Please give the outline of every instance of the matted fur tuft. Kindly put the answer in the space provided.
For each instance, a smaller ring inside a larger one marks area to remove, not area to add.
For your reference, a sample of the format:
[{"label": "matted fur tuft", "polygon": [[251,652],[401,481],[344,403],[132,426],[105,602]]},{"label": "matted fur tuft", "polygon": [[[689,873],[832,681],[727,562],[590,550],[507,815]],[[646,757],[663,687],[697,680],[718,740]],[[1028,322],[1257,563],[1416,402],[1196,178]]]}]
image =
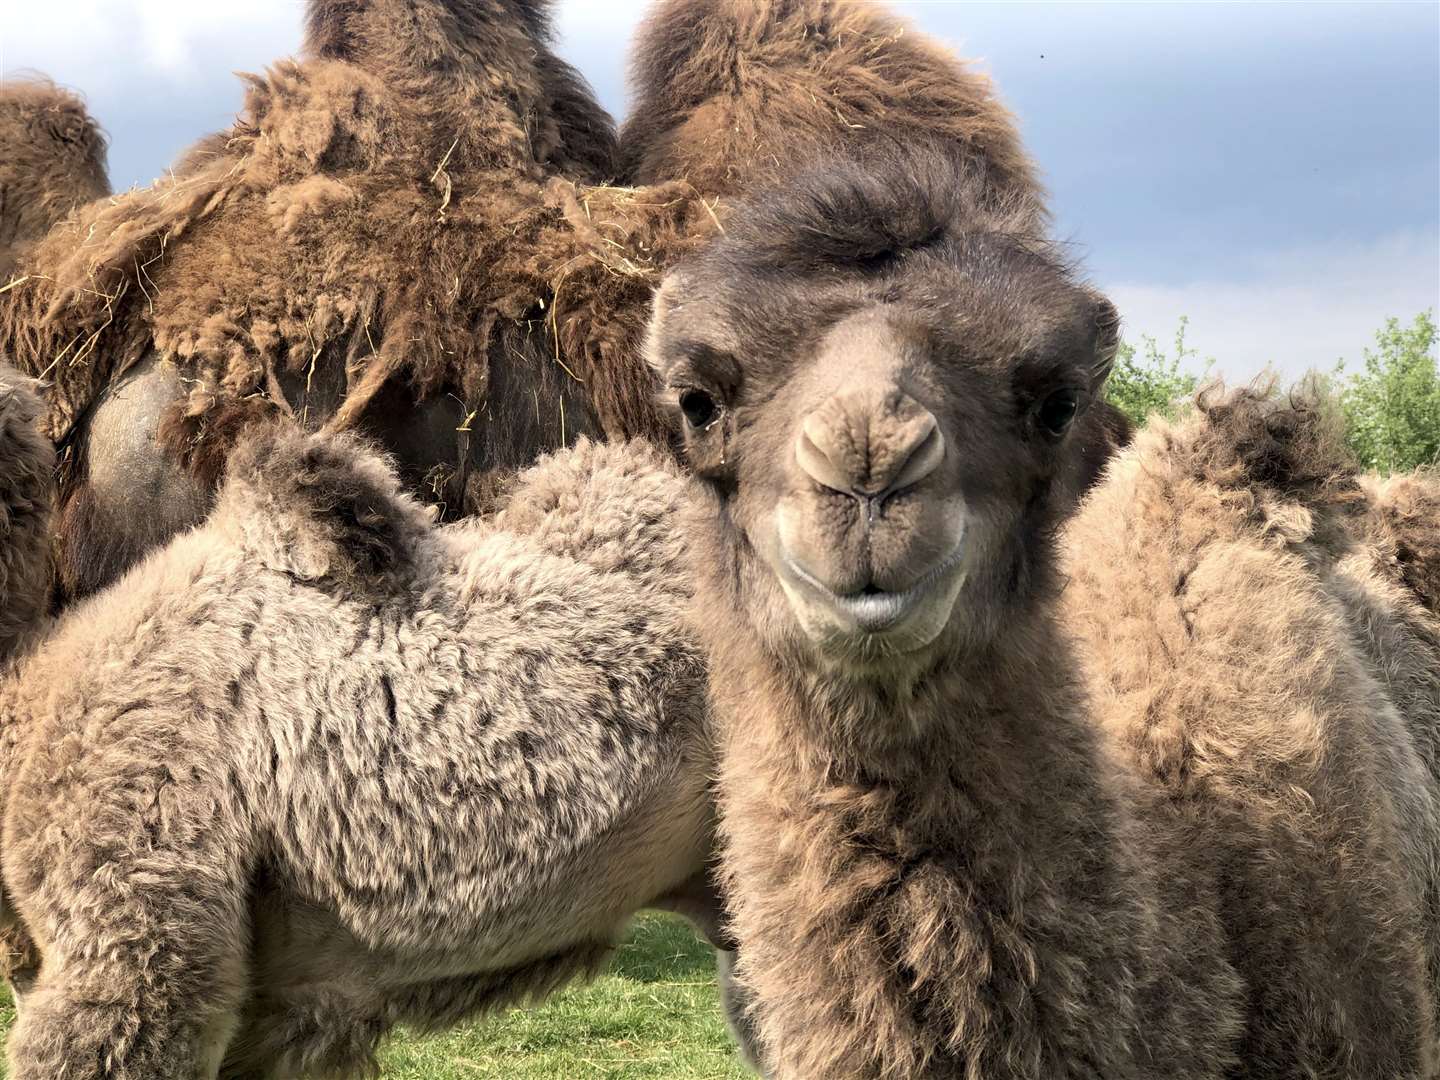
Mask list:
[{"label": "matted fur tuft", "polygon": [[1186,453],[1207,481],[1218,485],[1238,484],[1271,489],[1285,496],[1307,501],[1354,487],[1357,466],[1344,441],[1343,418],[1320,385],[1304,381],[1286,393],[1279,393],[1273,379],[1263,379],[1248,387],[1229,390],[1217,383],[1198,392],[1194,405],[1206,422],[1190,441]]},{"label": "matted fur tuft", "polygon": [[33,382],[0,361],[0,662],[13,652],[38,626],[49,600],[51,574],[49,533],[54,457],[51,447],[38,430],[42,407]]},{"label": "matted fur tuft", "polygon": [[406,580],[416,572],[415,560],[433,526],[433,514],[403,490],[393,469],[358,438],[345,434],[307,435],[290,425],[275,424],[252,429],[231,454],[224,485],[212,519],[262,564],[308,581],[328,580],[374,588],[387,579]]},{"label": "matted fur tuft", "polygon": [[81,205],[110,194],[106,165],[106,139],[78,96],[41,77],[0,80],[0,287],[9,282],[26,249]]},{"label": "matted fur tuft", "polygon": [[1360,483],[1365,499],[1364,528],[1370,539],[1380,546],[1384,565],[1399,582],[1410,588],[1431,612],[1440,615],[1440,471],[1432,469],[1387,477],[1364,477]]}]

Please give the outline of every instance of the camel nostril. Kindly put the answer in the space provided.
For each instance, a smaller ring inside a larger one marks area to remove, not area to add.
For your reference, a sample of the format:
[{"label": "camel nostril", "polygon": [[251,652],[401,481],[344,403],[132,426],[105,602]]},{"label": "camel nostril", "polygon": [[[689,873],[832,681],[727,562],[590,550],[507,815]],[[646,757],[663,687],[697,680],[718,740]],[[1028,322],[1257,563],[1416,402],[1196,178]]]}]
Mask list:
[{"label": "camel nostril", "polygon": [[871,511],[889,495],[915,484],[935,470],[944,459],[945,443],[934,415],[914,400],[902,395],[857,394],[853,392],[832,398],[805,418],[795,442],[796,463],[805,474],[823,487],[872,503]]},{"label": "camel nostril", "polygon": [[938,468],[944,457],[944,439],[933,416],[927,412],[917,429],[909,450],[898,456],[904,461],[885,488],[887,494],[913,486]]},{"label": "camel nostril", "polygon": [[804,421],[796,446],[796,460],[802,470],[815,481],[825,487],[843,493],[850,493],[853,485],[846,469],[836,459],[841,455],[828,453],[825,448],[830,443],[829,434],[820,418],[812,415]]}]

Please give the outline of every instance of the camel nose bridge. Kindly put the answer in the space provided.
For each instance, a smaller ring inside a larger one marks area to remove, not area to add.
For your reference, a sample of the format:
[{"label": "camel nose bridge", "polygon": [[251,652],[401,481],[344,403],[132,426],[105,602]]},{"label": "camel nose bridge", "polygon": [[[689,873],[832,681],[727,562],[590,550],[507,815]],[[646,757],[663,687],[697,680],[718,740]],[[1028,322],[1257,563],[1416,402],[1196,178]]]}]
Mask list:
[{"label": "camel nose bridge", "polygon": [[837,392],[803,418],[796,440],[795,452],[797,464],[811,479],[829,489],[865,498],[880,497],[917,483],[938,467],[944,456],[944,440],[934,414],[898,387],[851,389]]}]

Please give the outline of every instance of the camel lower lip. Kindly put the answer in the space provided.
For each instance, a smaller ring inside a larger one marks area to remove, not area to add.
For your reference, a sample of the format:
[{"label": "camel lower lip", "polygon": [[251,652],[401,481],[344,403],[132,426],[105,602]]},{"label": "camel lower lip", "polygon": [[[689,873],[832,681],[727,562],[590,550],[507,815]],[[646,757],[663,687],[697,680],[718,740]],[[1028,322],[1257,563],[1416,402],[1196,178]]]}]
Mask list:
[{"label": "camel lower lip", "polygon": [[866,593],[838,594],[827,587],[787,555],[783,561],[791,574],[825,601],[827,605],[844,616],[861,631],[868,634],[880,633],[902,622],[911,611],[923,601],[933,588],[960,560],[963,544],[958,544],[951,553],[908,589],[896,592],[886,591]]},{"label": "camel lower lip", "polygon": [[913,589],[902,593],[892,593],[886,592],[845,596],[831,594],[830,601],[833,606],[847,614],[861,629],[871,633],[883,630],[899,622],[920,600],[919,590]]}]

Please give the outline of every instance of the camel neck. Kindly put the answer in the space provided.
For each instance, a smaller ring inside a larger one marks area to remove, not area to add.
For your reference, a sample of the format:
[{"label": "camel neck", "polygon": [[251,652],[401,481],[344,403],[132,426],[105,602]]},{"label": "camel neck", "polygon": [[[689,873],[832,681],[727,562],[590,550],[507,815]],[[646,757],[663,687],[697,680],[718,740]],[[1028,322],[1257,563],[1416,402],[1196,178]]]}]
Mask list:
[{"label": "camel neck", "polygon": [[811,760],[822,775],[887,775],[896,780],[928,775],[944,761],[972,757],[982,744],[1039,741],[1056,725],[1074,726],[1082,711],[1066,643],[1052,620],[1038,616],[1013,621],[994,641],[943,654],[923,664],[885,675],[849,670],[796,655],[782,656],[767,650],[755,630],[737,615],[729,625],[713,624],[709,635],[714,691],[721,724],[752,739],[759,731],[784,760]]},{"label": "camel neck", "polygon": [[[840,678],[765,655],[753,627],[713,625],[711,681],[719,733],[722,863],[746,976],[759,1002],[766,1043],[776,1048],[775,1077],[794,1078],[904,1076],[924,1080],[963,1075],[1021,1075],[1007,1067],[1028,1046],[1103,1045],[1115,1027],[1138,1032],[1134,1003],[1116,970],[1140,970],[1134,957],[1113,958],[1137,948],[1145,927],[1133,882],[1139,870],[1124,836],[1127,820],[1059,635],[1047,620],[1012,628],[988,650],[950,658],[906,684]],[[1063,1016],[1011,1006],[1031,994],[1042,952],[1070,970],[1098,973],[1076,996],[1100,1005]],[[1095,1075],[1132,1078],[1138,1075],[1125,1055],[1102,1062]],[[1085,931],[1104,919],[1115,937]],[[867,1021],[855,1022],[856,1001],[863,1001]]]}]

